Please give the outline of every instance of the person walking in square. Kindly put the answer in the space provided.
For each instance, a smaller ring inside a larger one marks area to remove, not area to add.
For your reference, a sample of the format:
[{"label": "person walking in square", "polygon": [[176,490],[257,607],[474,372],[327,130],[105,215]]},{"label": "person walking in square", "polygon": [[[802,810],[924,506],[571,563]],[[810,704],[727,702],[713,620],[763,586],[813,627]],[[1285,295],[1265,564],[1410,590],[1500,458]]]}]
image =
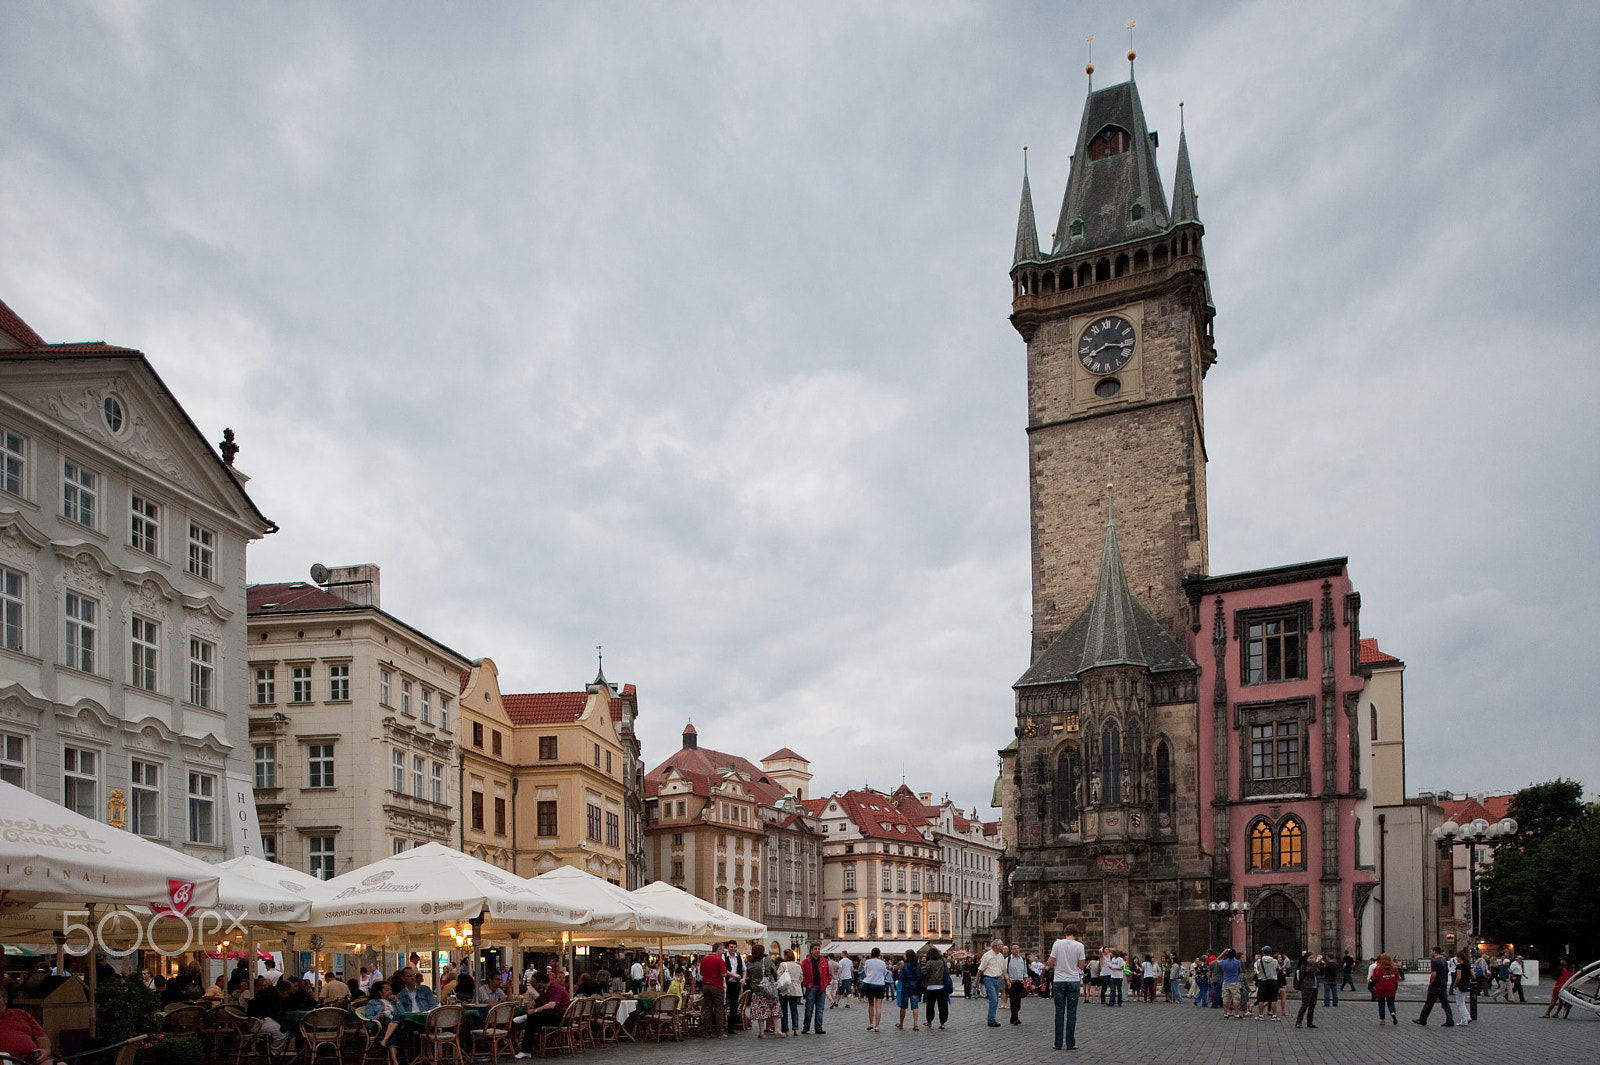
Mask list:
[{"label": "person walking in square", "polygon": [[1086,949],[1078,939],[1078,926],[1069,923],[1063,931],[1062,937],[1053,944],[1047,965],[1051,976],[1051,987],[1055,1010],[1054,1048],[1060,1050],[1077,1050],[1076,1035],[1077,1008],[1080,1000]]},{"label": "person walking in square", "polygon": [[1454,1021],[1451,1017],[1448,999],[1449,977],[1448,965],[1442,952],[1436,945],[1432,950],[1430,965],[1430,980],[1427,988],[1425,1004],[1420,1015],[1412,1022],[1426,1027],[1428,1018],[1435,1004],[1441,1006],[1444,1016],[1444,1027],[1454,1026]]},{"label": "person walking in square", "polygon": [[814,1030],[817,1035],[824,1034],[823,1021],[823,1003],[829,986],[834,976],[831,965],[822,954],[820,943],[813,942],[806,960],[801,963],[802,978],[801,983],[804,999],[804,1016],[801,1030],[803,1034]]},{"label": "person walking in square", "polygon": [[1322,970],[1322,959],[1311,955],[1307,952],[1302,952],[1293,979],[1300,993],[1300,1004],[1295,1026],[1315,1029],[1314,1016],[1317,1004],[1318,988]]},{"label": "person walking in square", "polygon": [[1389,953],[1384,953],[1379,956],[1371,978],[1372,994],[1378,1005],[1380,1027],[1385,1024],[1385,1013],[1387,1012],[1389,1023],[1397,1025],[1398,1021],[1394,1006],[1394,1000],[1402,974]]},{"label": "person walking in square", "polygon": [[997,1017],[1002,982],[1005,976],[1007,959],[1007,950],[1005,945],[1000,939],[994,939],[988,949],[978,961],[978,971],[988,1002],[988,1016],[987,1023],[989,1027],[1000,1027]]},{"label": "person walking in square", "polygon": [[1029,976],[1028,966],[1020,944],[1013,944],[1010,949],[1010,954],[1006,961],[1005,977],[1008,986],[1010,1009],[1010,1024],[1020,1025],[1020,1010],[1022,1001],[1026,996],[1025,983]]},{"label": "person walking in square", "polygon": [[950,993],[953,989],[953,983],[947,962],[937,947],[930,947],[922,971],[926,1012],[926,1027],[932,1029],[937,1010],[940,1030],[944,1029],[948,1018]]}]

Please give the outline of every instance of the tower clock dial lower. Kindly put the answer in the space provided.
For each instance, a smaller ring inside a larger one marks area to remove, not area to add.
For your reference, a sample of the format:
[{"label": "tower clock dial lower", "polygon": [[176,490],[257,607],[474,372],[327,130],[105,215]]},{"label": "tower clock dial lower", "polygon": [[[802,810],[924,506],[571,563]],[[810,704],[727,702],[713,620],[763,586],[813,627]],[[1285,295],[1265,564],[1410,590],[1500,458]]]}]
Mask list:
[{"label": "tower clock dial lower", "polygon": [[1088,372],[1102,375],[1116,371],[1126,364],[1135,350],[1136,338],[1133,326],[1127,319],[1114,315],[1108,315],[1095,320],[1085,328],[1079,339],[1078,354],[1080,362]]}]

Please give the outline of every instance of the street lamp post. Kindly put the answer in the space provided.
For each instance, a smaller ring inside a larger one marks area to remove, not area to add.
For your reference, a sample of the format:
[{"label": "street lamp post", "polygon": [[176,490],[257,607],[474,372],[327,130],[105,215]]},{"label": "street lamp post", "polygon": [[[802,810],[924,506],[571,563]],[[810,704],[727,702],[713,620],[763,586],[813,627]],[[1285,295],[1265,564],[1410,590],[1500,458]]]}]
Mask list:
[{"label": "street lamp post", "polygon": [[1446,821],[1429,833],[1439,847],[1442,855],[1453,855],[1453,848],[1459,846],[1469,848],[1467,860],[1468,878],[1468,908],[1467,921],[1469,938],[1475,951],[1478,937],[1478,905],[1475,897],[1476,885],[1476,845],[1483,842],[1509,839],[1518,831],[1519,826],[1515,820],[1508,817],[1492,824],[1481,817],[1463,825],[1453,821]]},{"label": "street lamp post", "polygon": [[[1208,909],[1218,918],[1224,914],[1228,914],[1230,924],[1242,924],[1246,920],[1250,905],[1247,901],[1225,901],[1214,901],[1208,904]],[[1229,942],[1231,947],[1232,935],[1230,931]],[[1213,920],[1212,924],[1214,929],[1217,921]]]}]

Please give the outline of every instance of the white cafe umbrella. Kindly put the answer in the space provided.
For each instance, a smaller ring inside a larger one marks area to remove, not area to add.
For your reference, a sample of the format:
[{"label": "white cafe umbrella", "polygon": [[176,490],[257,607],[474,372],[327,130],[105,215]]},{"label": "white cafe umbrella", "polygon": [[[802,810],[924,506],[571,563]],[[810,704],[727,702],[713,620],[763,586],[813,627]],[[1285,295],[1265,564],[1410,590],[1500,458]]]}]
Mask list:
[{"label": "white cafe umbrella", "polygon": [[39,902],[141,904],[180,911],[217,905],[220,874],[206,862],[85,817],[9,783],[0,782],[0,907]]},{"label": "white cafe umbrella", "polygon": [[693,935],[702,940],[762,940],[766,933],[766,926],[715,905],[660,880],[631,892],[636,897],[643,898],[656,908],[693,922]]},{"label": "white cafe umbrella", "polygon": [[502,931],[549,930],[558,931],[580,927],[591,915],[586,902],[544,890],[537,884],[438,843],[430,843],[383,859],[325,882],[323,898],[313,900],[310,927],[322,932],[333,929],[373,934],[415,931],[440,923],[465,924],[486,913],[489,926]]},{"label": "white cafe umbrella", "polygon": [[[582,900],[592,908],[591,918],[585,927],[573,932],[572,939],[592,941],[633,938],[653,941],[662,937],[670,939],[695,935],[695,926],[691,920],[656,907],[652,902],[594,875],[570,866],[562,866],[538,876],[531,881],[574,901]],[[618,937],[615,933],[642,933],[633,937]]]}]

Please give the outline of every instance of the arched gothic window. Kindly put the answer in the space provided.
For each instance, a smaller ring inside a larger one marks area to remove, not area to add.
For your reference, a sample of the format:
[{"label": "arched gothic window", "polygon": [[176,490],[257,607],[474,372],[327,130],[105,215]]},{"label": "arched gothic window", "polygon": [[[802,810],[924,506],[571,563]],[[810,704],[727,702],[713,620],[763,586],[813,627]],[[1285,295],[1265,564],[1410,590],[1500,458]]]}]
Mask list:
[{"label": "arched gothic window", "polygon": [[1116,725],[1110,723],[1103,729],[1101,742],[1102,778],[1102,786],[1105,805],[1120,805],[1123,800],[1120,781],[1121,759],[1121,750],[1120,733]]},{"label": "arched gothic window", "polygon": [[1378,710],[1375,704],[1369,704],[1370,712],[1370,742],[1377,742],[1379,739],[1379,727]]},{"label": "arched gothic window", "polygon": [[1076,832],[1080,830],[1080,768],[1079,753],[1074,745],[1063,749],[1058,758],[1056,777],[1056,788],[1058,832]]},{"label": "arched gothic window", "polygon": [[1089,146],[1090,160],[1096,160],[1128,151],[1131,146],[1131,138],[1127,130],[1114,126],[1107,126],[1094,137]]},{"label": "arched gothic window", "polygon": [[1156,798],[1157,812],[1161,814],[1171,814],[1173,805],[1173,793],[1170,751],[1168,746],[1164,741],[1158,744],[1156,751]]},{"label": "arched gothic window", "polygon": [[1282,869],[1303,867],[1305,863],[1304,844],[1304,830],[1298,818],[1290,817],[1284,823],[1279,833],[1278,848],[1278,867]]},{"label": "arched gothic window", "polygon": [[1255,870],[1269,870],[1273,868],[1274,834],[1269,824],[1265,821],[1256,821],[1249,832],[1250,850],[1250,869]]}]

